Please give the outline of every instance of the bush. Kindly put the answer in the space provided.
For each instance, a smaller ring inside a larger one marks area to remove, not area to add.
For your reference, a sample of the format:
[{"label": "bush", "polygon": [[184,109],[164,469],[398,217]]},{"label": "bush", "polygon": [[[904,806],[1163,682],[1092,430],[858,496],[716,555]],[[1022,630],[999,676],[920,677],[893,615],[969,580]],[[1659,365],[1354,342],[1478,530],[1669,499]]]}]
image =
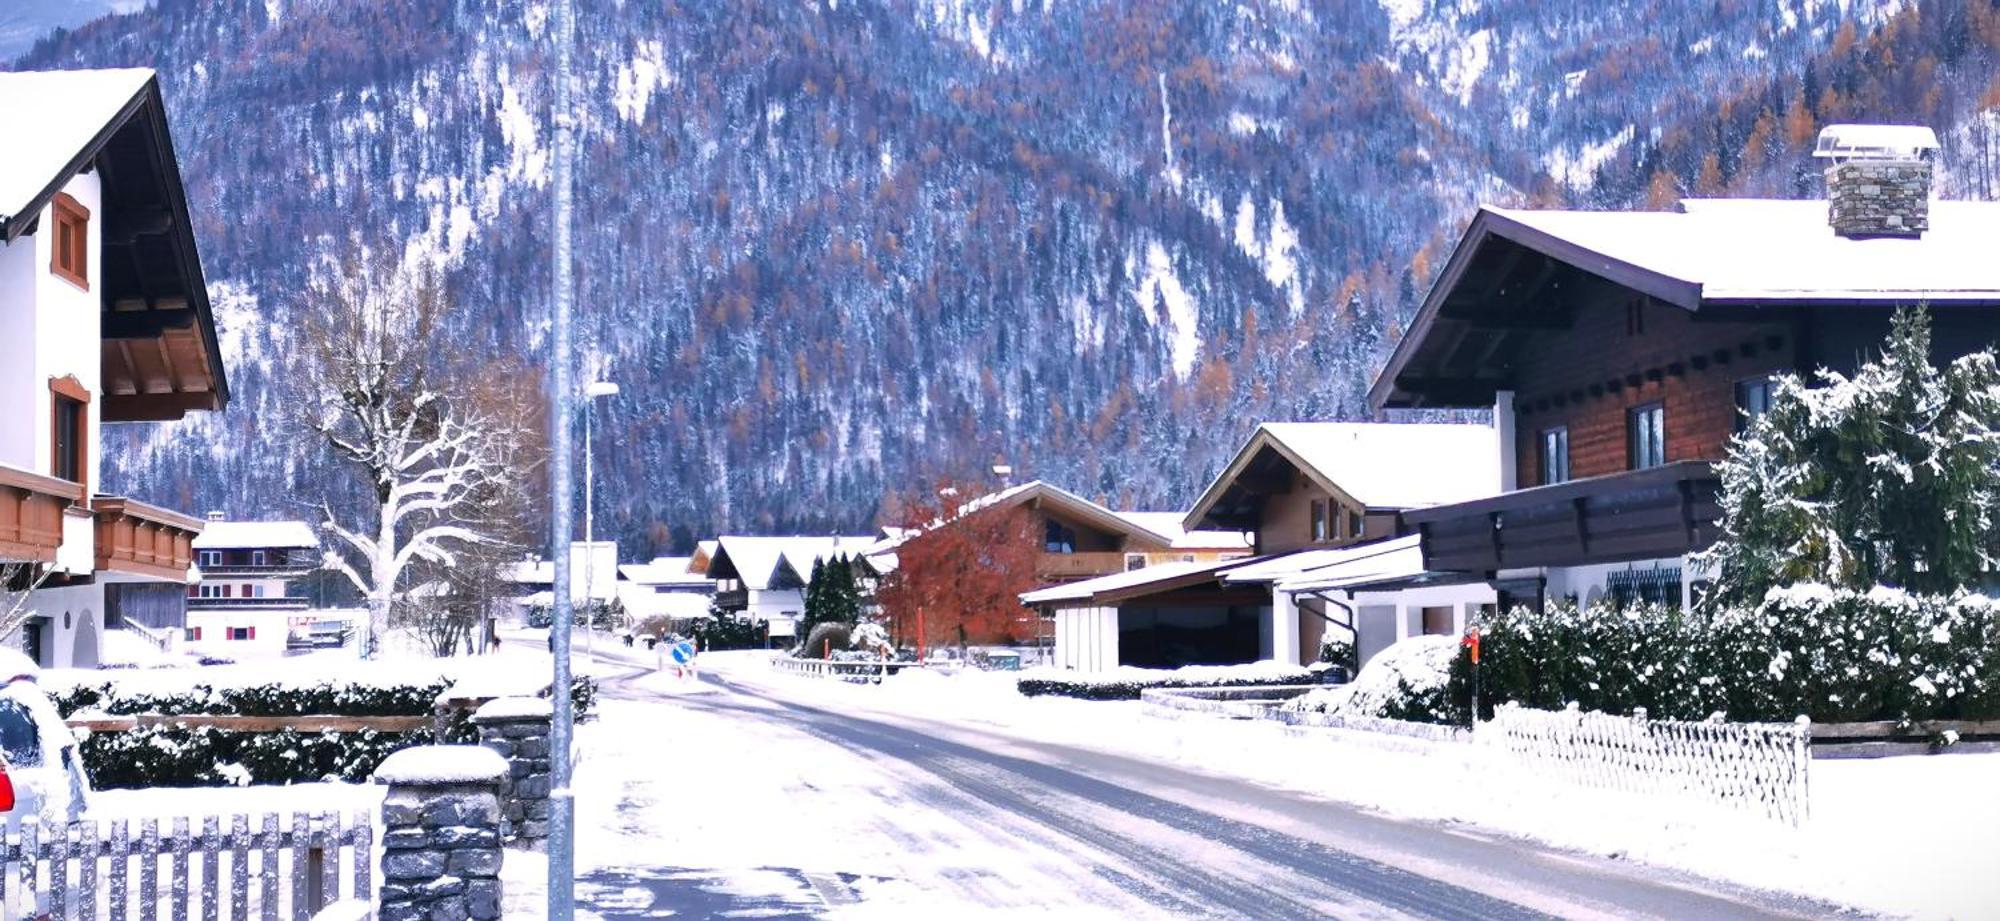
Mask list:
[{"label": "bush", "polygon": [[690,628],[690,633],[700,649],[705,651],[761,648],[765,643],[765,634],[762,625],[736,614],[722,611],[711,607],[711,618],[695,622]]},{"label": "bush", "polygon": [[1351,684],[1315,691],[1287,704],[1290,709],[1360,717],[1434,723],[1462,722],[1465,706],[1453,704],[1448,690],[1453,664],[1458,655],[1459,638],[1446,636],[1416,636],[1397,642],[1371,659]]},{"label": "bush", "polygon": [[848,651],[851,638],[851,626],[845,623],[829,622],[814,626],[803,644],[793,654],[802,658],[814,658],[831,657],[828,653],[843,653]]},{"label": "bush", "polygon": [[[429,728],[407,732],[368,730],[247,732],[207,727],[148,726],[121,732],[88,733],[78,747],[93,784],[101,788],[168,787],[299,783],[333,779],[363,783],[389,754],[408,746],[437,742]],[[113,714],[285,716],[432,716],[436,698],[455,683],[439,671],[402,676],[232,682],[193,671],[94,676],[68,685],[52,684],[47,690],[65,719],[85,710]],[[479,740],[468,711],[449,715],[442,742],[471,744]],[[572,681],[572,700],[579,719],[593,710],[598,690],[595,680],[581,675]]]},{"label": "bush", "polygon": [[1086,700],[1137,700],[1147,688],[1217,688],[1271,685],[1309,685],[1317,683],[1319,676],[1305,669],[1268,663],[1240,666],[1192,666],[1179,669],[1146,669],[1125,667],[1103,673],[1068,673],[1051,670],[1035,670],[1025,673],[1017,681],[1017,689],[1023,696],[1060,696]]},{"label": "bush", "polygon": [[[1631,608],[1554,606],[1542,614],[1522,607],[1480,620],[1482,717],[1500,700],[1550,710],[1574,703],[1587,710],[1626,714],[1641,706],[1657,718],[1699,720],[1719,712],[1737,721],[1783,722],[1802,714],[1822,722],[2000,718],[2000,605],[1980,595],[1925,596],[1880,587],[1865,593],[1817,585],[1771,591],[1760,606],[1696,614],[1645,606]],[[1463,714],[1470,692],[1470,659],[1461,654],[1454,664],[1451,695]]]}]

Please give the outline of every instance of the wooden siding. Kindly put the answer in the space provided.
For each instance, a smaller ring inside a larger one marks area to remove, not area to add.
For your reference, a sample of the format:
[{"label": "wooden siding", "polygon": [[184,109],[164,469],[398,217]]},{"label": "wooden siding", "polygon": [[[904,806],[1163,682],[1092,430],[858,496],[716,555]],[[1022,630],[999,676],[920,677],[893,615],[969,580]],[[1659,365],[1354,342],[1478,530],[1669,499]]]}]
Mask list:
[{"label": "wooden siding", "polygon": [[193,561],[192,542],[203,526],[198,519],[119,497],[99,497],[91,503],[96,516],[96,566],[97,570],[127,573],[185,583]]},{"label": "wooden siding", "polygon": [[1720,459],[1736,424],[1734,385],[1745,378],[1798,367],[1797,337],[1791,324],[1701,320],[1680,308],[1653,302],[1637,309],[1644,328],[1634,331],[1626,304],[1613,302],[1580,311],[1572,328],[1539,334],[1515,355],[1517,455],[1522,486],[1544,483],[1539,441],[1541,432],[1561,425],[1569,428],[1570,478],[1581,479],[1628,470],[1627,417],[1631,409],[1658,401],[1665,409],[1666,462]]},{"label": "wooden siding", "polygon": [[83,487],[79,484],[0,465],[0,561],[53,562],[63,539],[62,517],[64,509],[83,500]]},{"label": "wooden siding", "polygon": [[[1257,517],[1256,546],[1259,553],[1279,553],[1310,547],[1336,547],[1355,542],[1353,536],[1347,533],[1349,513],[1361,513],[1360,509],[1346,505],[1294,468],[1289,474],[1289,484],[1285,491],[1262,498],[1262,508]],[[1328,501],[1331,540],[1317,541],[1312,540],[1312,505],[1314,501]],[[1387,536],[1387,532],[1375,532],[1380,516],[1365,516],[1364,530],[1372,537]]]}]

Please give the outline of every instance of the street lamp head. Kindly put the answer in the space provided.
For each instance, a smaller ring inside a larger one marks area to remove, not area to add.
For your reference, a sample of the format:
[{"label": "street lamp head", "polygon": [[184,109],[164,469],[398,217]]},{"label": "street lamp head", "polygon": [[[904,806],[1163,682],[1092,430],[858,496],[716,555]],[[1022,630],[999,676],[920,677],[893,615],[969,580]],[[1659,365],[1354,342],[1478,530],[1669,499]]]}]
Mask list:
[{"label": "street lamp head", "polygon": [[589,384],[585,387],[584,394],[588,397],[594,398],[614,395],[619,393],[619,387],[616,383],[607,381],[597,381]]}]

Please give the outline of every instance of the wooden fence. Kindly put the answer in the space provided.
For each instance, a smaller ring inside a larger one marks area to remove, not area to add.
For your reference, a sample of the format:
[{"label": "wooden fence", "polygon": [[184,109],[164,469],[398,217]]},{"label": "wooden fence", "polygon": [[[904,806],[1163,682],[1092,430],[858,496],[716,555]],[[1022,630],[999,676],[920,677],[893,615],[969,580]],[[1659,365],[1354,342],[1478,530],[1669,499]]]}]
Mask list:
[{"label": "wooden fence", "polygon": [[[260,815],[254,829],[251,815],[231,815],[226,833],[220,816],[204,817],[197,832],[188,818],[174,818],[163,831],[158,819],[87,821],[43,829],[32,819],[6,832],[0,844],[0,902],[7,918],[45,917],[52,919],[218,921],[225,916],[233,921],[305,921],[322,908],[345,899],[374,901],[374,820],[367,812],[356,812],[345,826],[339,813],[294,813],[287,820],[275,812]],[[342,864],[352,868],[346,887],[342,886]]]}]

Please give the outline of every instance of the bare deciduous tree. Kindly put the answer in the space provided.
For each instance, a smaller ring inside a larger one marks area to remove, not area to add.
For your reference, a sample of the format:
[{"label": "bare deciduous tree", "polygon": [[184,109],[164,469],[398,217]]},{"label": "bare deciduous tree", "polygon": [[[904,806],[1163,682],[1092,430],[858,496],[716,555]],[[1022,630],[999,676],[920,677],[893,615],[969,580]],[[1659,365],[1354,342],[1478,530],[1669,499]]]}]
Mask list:
[{"label": "bare deciduous tree", "polygon": [[301,358],[317,384],[298,411],[299,421],[362,481],[366,500],[347,518],[336,499],[323,500],[324,528],[337,540],[326,564],[349,579],[366,599],[370,614],[363,655],[375,656],[394,609],[411,586],[416,562],[451,570],[469,549],[506,540],[487,507],[495,493],[515,494],[522,444],[532,441],[531,419],[512,413],[507,405],[476,397],[479,378],[453,366],[451,348],[439,338],[447,303],[434,267],[363,259],[311,285],[300,331]]},{"label": "bare deciduous tree", "polygon": [[11,641],[17,633],[37,612],[31,603],[35,592],[49,577],[54,569],[27,562],[0,562],[0,641]]}]

